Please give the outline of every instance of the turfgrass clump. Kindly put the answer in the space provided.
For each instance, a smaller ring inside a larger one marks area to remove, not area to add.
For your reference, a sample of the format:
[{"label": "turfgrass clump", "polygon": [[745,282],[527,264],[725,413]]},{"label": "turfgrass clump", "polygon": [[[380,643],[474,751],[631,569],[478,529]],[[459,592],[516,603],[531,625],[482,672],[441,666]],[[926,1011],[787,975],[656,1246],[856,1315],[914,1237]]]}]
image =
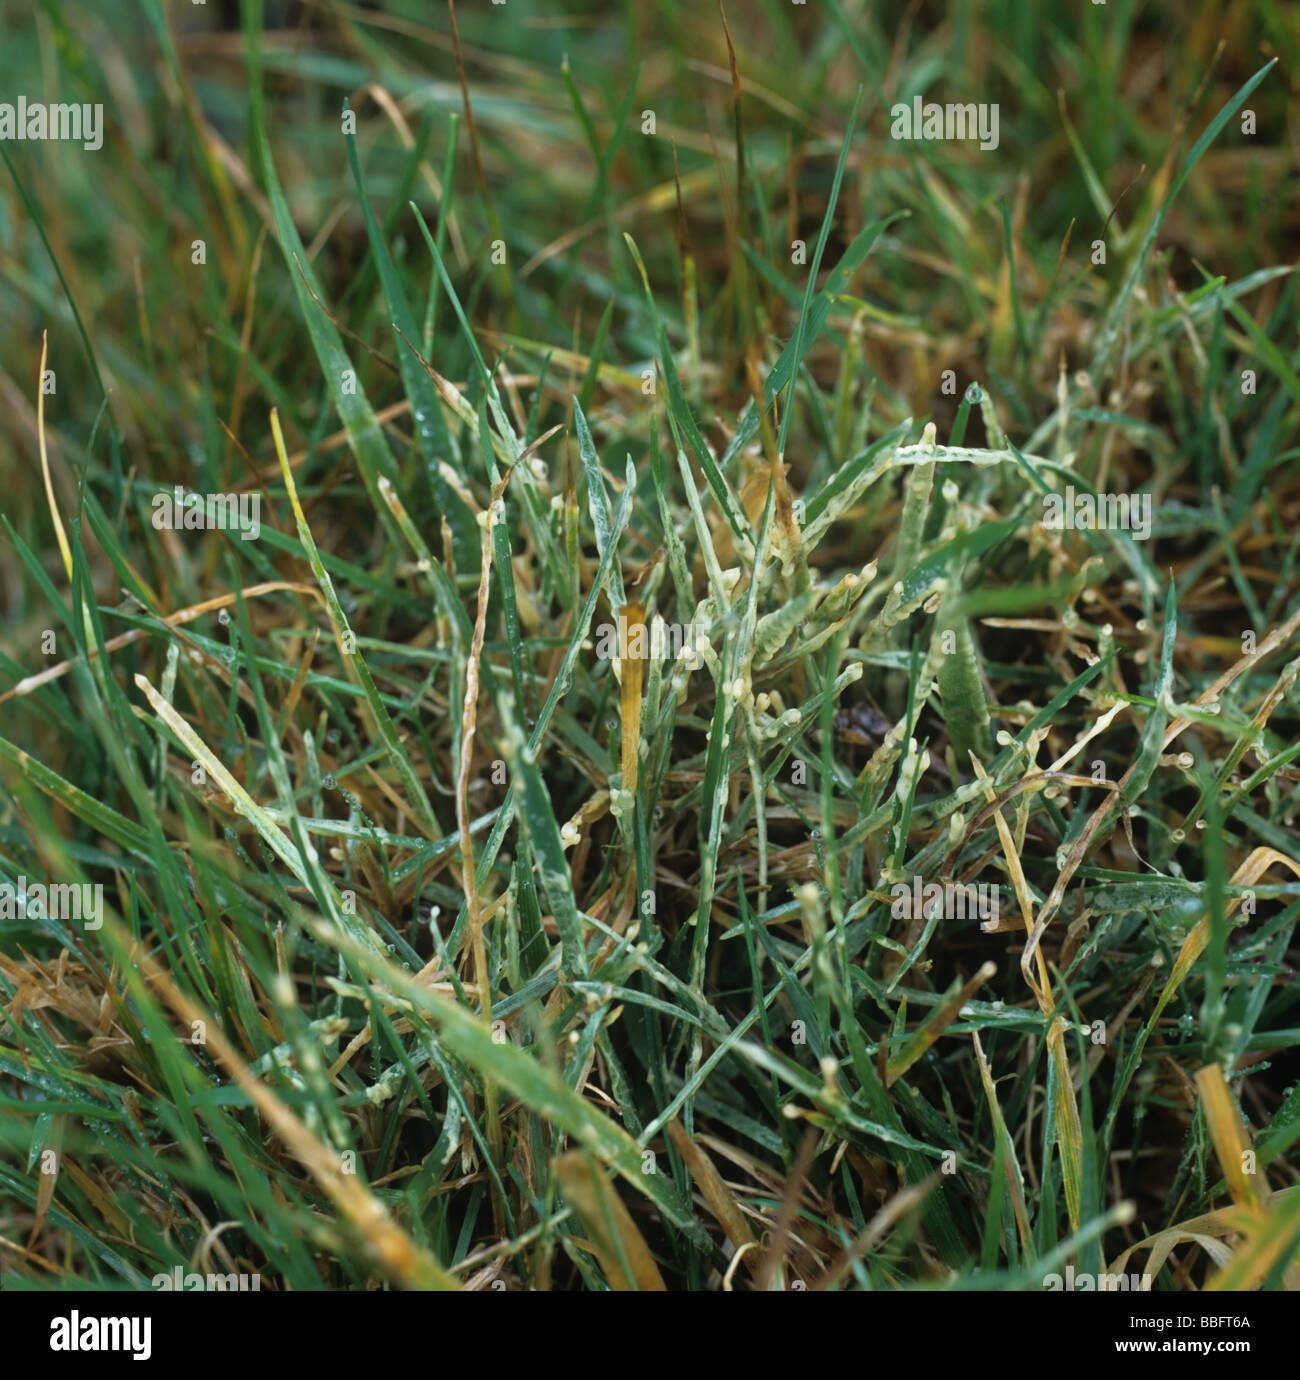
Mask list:
[{"label": "turfgrass clump", "polygon": [[865,4],[547,8],[306,5],[139,5],[146,21],[114,26],[103,4],[46,0],[0,55],[5,86],[104,106],[102,145],[1,143],[0,270],[11,326],[0,345],[6,440],[18,459],[5,499],[0,721],[0,1273],[6,1289],[159,1288],[158,1280],[240,1277],[261,1289],[1032,1289],[1128,1275],[1155,1291],[1300,1285],[1295,930],[1300,911],[1300,670],[1295,226],[1286,106],[1300,42],[1281,6],[915,5],[896,28]]}]

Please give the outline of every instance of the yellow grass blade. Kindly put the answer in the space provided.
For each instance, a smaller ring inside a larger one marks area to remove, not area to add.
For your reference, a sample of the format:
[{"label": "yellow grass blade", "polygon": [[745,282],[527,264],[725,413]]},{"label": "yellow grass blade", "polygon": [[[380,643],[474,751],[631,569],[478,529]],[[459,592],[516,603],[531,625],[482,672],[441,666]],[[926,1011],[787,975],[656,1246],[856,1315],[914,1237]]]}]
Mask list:
[{"label": "yellow grass blade", "polygon": [[61,555],[69,581],[72,577],[72,557],[53,488],[47,451],[44,416],[44,377],[46,372],[48,333],[43,331],[37,402],[38,436],[39,451],[46,494]]},{"label": "yellow grass blade", "polygon": [[1255,1154],[1246,1135],[1221,1067],[1214,1063],[1199,1070],[1195,1076],[1206,1119],[1229,1191],[1235,1203],[1255,1209],[1270,1202],[1271,1194],[1267,1181],[1257,1168]]},{"label": "yellow grass blade", "polygon": [[589,1235],[588,1245],[598,1260],[612,1290],[666,1292],[666,1286],[647,1245],[626,1207],[601,1172],[593,1166],[583,1151],[570,1151],[556,1160],[555,1168],[566,1199],[573,1206]]},{"label": "yellow grass blade", "polygon": [[626,646],[620,645],[620,652],[627,651],[628,655],[621,657],[620,705],[622,730],[621,739],[621,783],[623,791],[636,792],[644,668],[649,650],[645,606],[635,601],[623,605],[620,611],[620,641],[626,636]]}]

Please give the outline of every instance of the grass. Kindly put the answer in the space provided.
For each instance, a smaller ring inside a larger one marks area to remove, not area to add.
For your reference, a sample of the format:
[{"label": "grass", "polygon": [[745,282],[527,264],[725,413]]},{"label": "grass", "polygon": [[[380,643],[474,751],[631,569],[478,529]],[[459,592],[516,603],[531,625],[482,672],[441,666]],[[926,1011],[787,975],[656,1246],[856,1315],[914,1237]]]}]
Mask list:
[{"label": "grass", "polygon": [[[891,24],[857,0],[811,5],[442,6],[40,1],[0,54],[4,92],[104,105],[104,146],[0,141],[0,380],[9,471],[0,560],[0,1276],[6,1290],[143,1289],[174,1270],[257,1275],[264,1290],[1041,1289],[1051,1273],[1149,1272],[1155,1291],[1300,1288],[1300,991],[1294,981],[1300,897],[1300,497],[1295,185],[1287,119],[1300,49],[1296,19],[1279,4],[916,5]],[[891,107],[914,99],[997,104],[999,145],[891,138]],[[161,525],[174,486],[245,500],[240,531]],[[92,919],[14,902],[44,885],[103,888]],[[1132,521],[1046,525],[1044,511],[1122,495]]]}]

